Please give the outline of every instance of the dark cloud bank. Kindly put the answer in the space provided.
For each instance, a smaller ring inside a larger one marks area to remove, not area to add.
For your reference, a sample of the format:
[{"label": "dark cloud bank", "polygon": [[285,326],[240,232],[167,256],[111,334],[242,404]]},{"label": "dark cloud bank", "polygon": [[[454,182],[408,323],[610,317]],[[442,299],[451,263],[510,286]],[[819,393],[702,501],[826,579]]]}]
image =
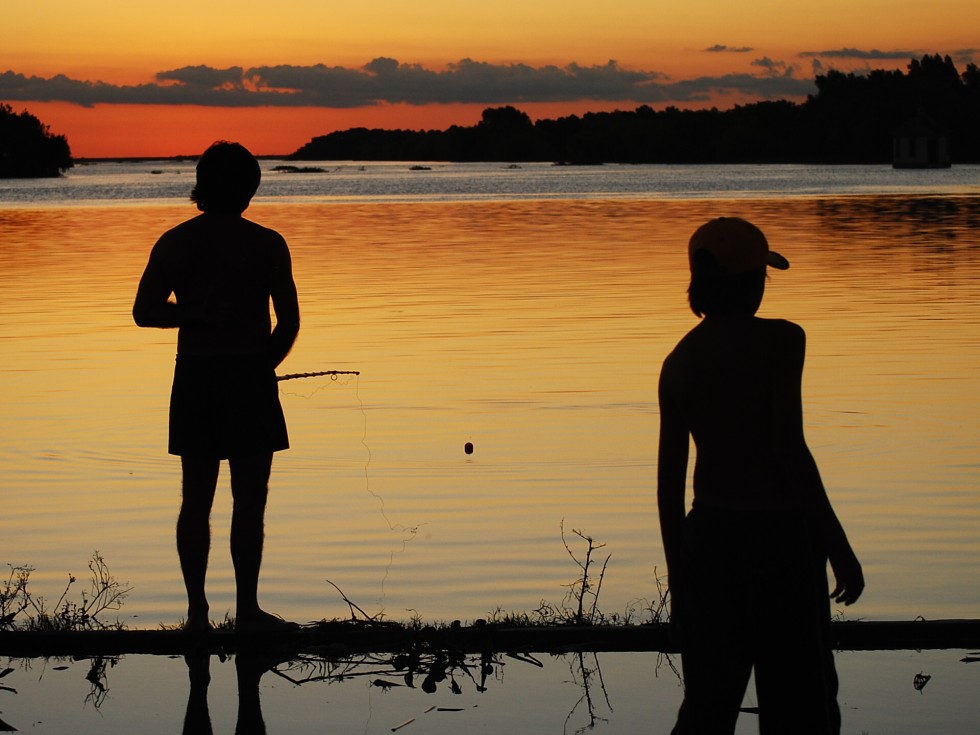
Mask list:
[{"label": "dark cloud bank", "polygon": [[795,67],[765,59],[753,63],[760,73],[747,73],[674,81],[657,72],[629,70],[612,61],[604,65],[530,66],[522,64],[493,64],[465,59],[440,72],[382,57],[358,68],[322,65],[304,66],[293,65],[217,68],[206,66],[191,66],[160,72],[152,84],[124,85],[80,80],[61,75],[46,78],[9,71],[0,74],[0,100],[59,101],[81,105],[112,104],[199,105],[225,107],[252,107],[257,106],[346,108],[401,103],[417,105],[457,103],[496,104],[589,100],[654,104],[704,101],[718,94],[737,93],[763,99],[803,97],[815,91],[813,79],[795,77]]}]

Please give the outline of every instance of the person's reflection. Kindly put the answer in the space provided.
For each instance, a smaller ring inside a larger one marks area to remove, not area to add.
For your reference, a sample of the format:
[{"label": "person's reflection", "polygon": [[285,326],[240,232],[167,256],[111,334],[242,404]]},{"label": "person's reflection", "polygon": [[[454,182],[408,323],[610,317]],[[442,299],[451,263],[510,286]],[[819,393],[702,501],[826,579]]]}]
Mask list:
[{"label": "person's reflection", "polygon": [[187,653],[184,658],[188,668],[189,686],[189,692],[183,727],[183,735],[211,735],[212,731],[207,699],[208,689],[210,682],[210,653]]},{"label": "person's reflection", "polygon": [[[235,731],[236,735],[265,735],[266,730],[261,708],[259,686],[262,675],[283,659],[248,651],[236,654],[235,661],[238,690],[238,717]],[[210,653],[190,653],[185,655],[190,686],[183,728],[183,735],[211,735],[212,731],[207,697],[210,680]]]},{"label": "person's reflection", "polygon": [[236,656],[235,660],[238,688],[238,716],[235,735],[265,735],[266,731],[261,709],[259,687],[260,680],[263,674],[275,665],[276,661],[272,660],[267,656],[261,656],[254,653],[245,653],[239,652]]}]

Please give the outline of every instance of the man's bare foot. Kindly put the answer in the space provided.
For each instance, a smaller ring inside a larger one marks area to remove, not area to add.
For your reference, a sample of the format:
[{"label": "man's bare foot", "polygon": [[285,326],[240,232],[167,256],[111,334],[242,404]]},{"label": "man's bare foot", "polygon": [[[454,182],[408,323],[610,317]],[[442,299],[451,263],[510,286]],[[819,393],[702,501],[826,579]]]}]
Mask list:
[{"label": "man's bare foot", "polygon": [[275,633],[299,630],[300,626],[294,622],[287,621],[276,615],[260,610],[246,615],[239,614],[236,618],[236,628],[237,632],[249,633],[268,632]]},{"label": "man's bare foot", "polygon": [[189,633],[205,633],[211,631],[212,627],[207,614],[201,615],[189,614],[187,619],[183,625],[183,631]]}]

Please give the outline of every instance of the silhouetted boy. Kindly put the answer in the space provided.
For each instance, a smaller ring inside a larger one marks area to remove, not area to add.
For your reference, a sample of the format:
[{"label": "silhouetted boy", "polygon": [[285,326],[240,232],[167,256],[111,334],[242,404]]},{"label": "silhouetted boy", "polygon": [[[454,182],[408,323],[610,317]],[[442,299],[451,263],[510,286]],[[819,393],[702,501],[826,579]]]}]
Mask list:
[{"label": "silhouetted boy", "polygon": [[[182,457],[182,502],[177,525],[177,547],[188,597],[187,630],[207,630],[209,626],[205,581],[210,543],[210,516],[221,459],[228,459],[234,504],[231,526],[231,552],[236,576],[236,622],[239,630],[277,629],[288,624],[258,607],[257,587],[264,537],[264,517],[273,452],[288,448],[287,430],[279,400],[275,369],[292,348],[299,329],[299,312],[288,247],[280,234],[241,217],[261,181],[259,164],[249,151],[237,143],[215,142],[199,159],[192,199],[202,213],[163,234],[153,248],[139,286],[133,310],[134,319],[140,327],[178,328],[176,363],[170,408],[169,452]],[[270,298],[277,322],[272,329]]]},{"label": "silhouetted boy", "polygon": [[[838,733],[840,729],[836,674],[829,637],[830,598],[848,605],[856,601],[864,588],[863,572],[829,501],[804,437],[801,391],[805,346],[805,331],[789,321],[755,317],[764,293],[768,266],[786,270],[788,261],[770,250],[762,231],[740,218],[718,218],[700,227],[690,239],[690,306],[702,321],[680,341],[662,365],[659,392],[661,418],[658,479],[658,506],[669,577],[672,617],[681,640],[685,695],[673,733],[704,735],[733,732],[750,674],[754,667],[762,734]],[[692,509],[685,518],[685,490],[690,436],[696,447]],[[837,582],[829,596],[826,567],[828,557]]]}]

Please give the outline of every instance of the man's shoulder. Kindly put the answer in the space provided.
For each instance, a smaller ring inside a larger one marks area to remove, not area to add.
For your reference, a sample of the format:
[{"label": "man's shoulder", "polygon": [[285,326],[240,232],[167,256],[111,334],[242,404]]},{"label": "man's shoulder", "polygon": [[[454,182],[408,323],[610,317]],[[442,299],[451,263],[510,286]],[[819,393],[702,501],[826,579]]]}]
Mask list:
[{"label": "man's shoulder", "polygon": [[279,232],[275,230],[243,217],[240,221],[245,233],[253,242],[277,249],[288,249],[285,239]]},{"label": "man's shoulder", "polygon": [[242,216],[239,221],[241,225],[258,236],[282,239],[282,237],[279,232],[269,227],[263,225],[255,221]]},{"label": "man's shoulder", "polygon": [[167,230],[158,238],[154,248],[155,252],[159,255],[172,255],[177,253],[183,251],[188,243],[194,239],[194,233],[198,227],[196,223],[197,218],[191,218],[176,225]]},{"label": "man's shoulder", "polygon": [[196,234],[204,230],[204,223],[201,214],[183,221],[173,226],[164,232],[160,237],[158,243],[178,244],[193,238]]},{"label": "man's shoulder", "polygon": [[183,222],[166,231],[159,239],[159,243],[171,247],[203,241],[212,241],[218,239],[231,239],[278,249],[287,247],[285,240],[279,232],[242,217],[222,221],[202,215],[198,215]]},{"label": "man's shoulder", "polygon": [[171,240],[177,237],[182,233],[186,232],[192,229],[197,218],[191,218],[173,226],[168,229],[161,235],[160,240]]}]

